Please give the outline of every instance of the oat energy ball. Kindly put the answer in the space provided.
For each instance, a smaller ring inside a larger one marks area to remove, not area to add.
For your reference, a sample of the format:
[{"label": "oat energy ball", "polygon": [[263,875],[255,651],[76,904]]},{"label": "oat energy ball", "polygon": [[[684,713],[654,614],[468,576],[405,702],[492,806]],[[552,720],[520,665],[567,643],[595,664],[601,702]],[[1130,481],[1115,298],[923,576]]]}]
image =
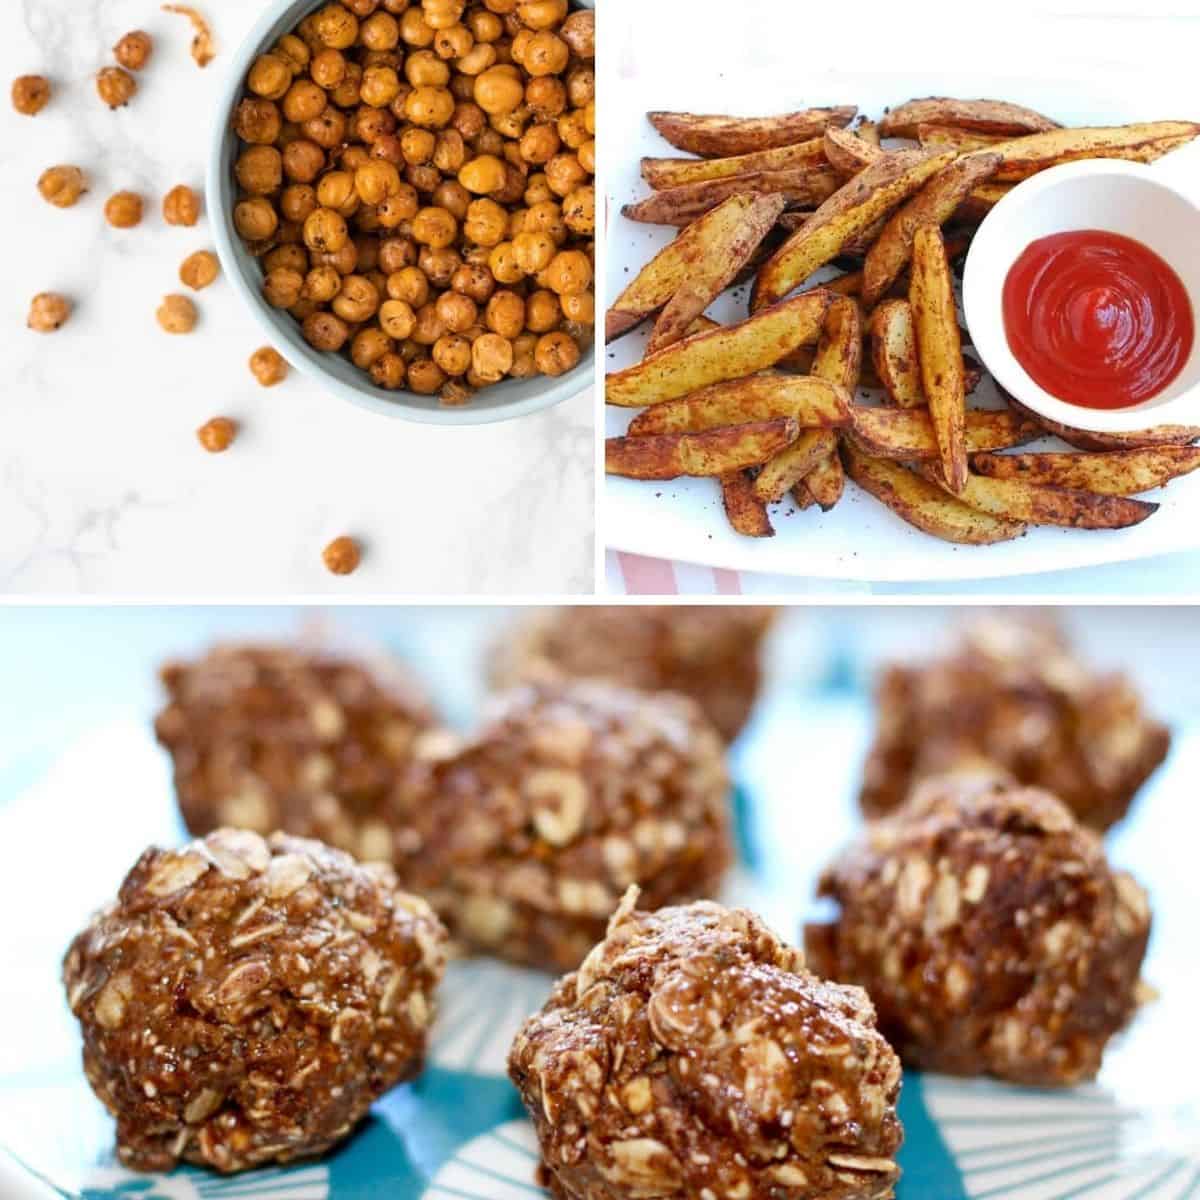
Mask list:
[{"label": "oat energy ball", "polygon": [[446,757],[423,765],[417,794],[404,800],[410,823],[398,869],[407,886],[427,897],[456,935],[473,948],[514,961],[558,971],[573,969],[604,933],[607,920],[630,884],[640,884],[646,908],[714,895],[732,856],[726,807],[728,784],[720,738],[694,705],[684,697],[643,693],[597,682],[575,681],[515,690],[499,700],[493,719],[470,741]]},{"label": "oat energy ball", "polygon": [[408,763],[415,739],[434,722],[430,705],[409,678],[391,663],[359,661],[327,651],[286,646],[219,646],[197,661],[169,663],[161,673],[170,700],[155,722],[158,738],[174,759],[175,786],[186,825],[196,835],[227,824],[266,834],[278,829],[304,836],[314,836],[365,859],[390,859],[391,834],[385,821],[385,809],[397,772]]},{"label": "oat energy ball", "polygon": [[895,1110],[901,1076],[899,1059],[876,1029],[872,1004],[863,990],[822,981],[805,969],[802,953],[780,942],[754,914],[702,902],[652,913],[632,911],[637,895],[631,892],[580,969],[562,979],[545,1008],[525,1023],[510,1052],[509,1072],[538,1131],[547,1183],[557,1200],[737,1197],[741,1200],[852,1200],[891,1197],[899,1171],[893,1159],[903,1135]]},{"label": "oat energy ball", "polygon": [[808,928],[807,949],[818,973],[867,988],[878,1010],[880,1027],[909,1066],[962,1075],[986,1074],[1039,1086],[1071,1085],[1097,1074],[1106,1042],[1129,1021],[1138,1003],[1139,974],[1151,923],[1146,895],[1130,876],[1110,869],[1098,834],[1078,824],[1065,806],[1047,792],[960,778],[926,782],[902,811],[870,825],[861,840],[823,875],[819,892],[841,905],[835,922]]},{"label": "oat energy ball", "polygon": [[393,873],[384,866],[365,866],[319,843],[276,834],[267,840],[246,831],[220,830],[177,851],[146,850],[125,879],[117,898],[76,937],[66,956],[63,975],[71,1009],[82,1025],[84,1070],[93,1089],[117,1123],[117,1153],[123,1165],[137,1170],[166,1171],[183,1161],[227,1172],[320,1154],[345,1137],[384,1091],[416,1074],[421,1067],[436,988],[443,972],[445,932],[424,901],[397,890]]},{"label": "oat energy ball", "polygon": [[569,677],[596,677],[651,691],[675,691],[694,698],[727,741],[732,741],[749,716],[761,685],[761,644],[773,618],[773,609],[756,607],[642,606],[562,608],[535,613],[509,631],[493,653],[491,675],[497,685]]},{"label": "oat energy ball", "polygon": [[1060,797],[1083,823],[1102,831],[1123,817],[1140,787],[1166,757],[1170,742],[1169,730],[1146,714],[1134,686],[1121,674],[1098,674],[1079,658],[1056,628],[1045,624],[994,619],[966,630],[958,647],[946,656],[918,666],[892,665],[882,673],[877,692],[877,731],[864,773],[860,804],[868,816],[883,815],[903,803],[918,780],[942,773],[962,759],[988,758],[1023,784],[1045,788]]}]

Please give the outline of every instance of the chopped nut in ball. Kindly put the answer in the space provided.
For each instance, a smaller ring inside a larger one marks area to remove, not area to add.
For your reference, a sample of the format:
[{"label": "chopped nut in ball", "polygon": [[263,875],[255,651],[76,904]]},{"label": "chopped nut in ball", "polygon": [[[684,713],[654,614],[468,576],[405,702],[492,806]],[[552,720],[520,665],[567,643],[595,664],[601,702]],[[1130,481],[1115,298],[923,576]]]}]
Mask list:
[{"label": "chopped nut in ball", "polygon": [[336,575],[344,576],[354,573],[361,563],[362,551],[360,543],[354,538],[347,536],[341,536],[328,543],[322,554],[322,559],[327,570]]},{"label": "chopped nut in ball", "polygon": [[66,208],[74,206],[87,190],[87,182],[83,171],[78,166],[62,165],[47,169],[40,177],[38,183],[39,192],[46,201],[55,207]]},{"label": "chopped nut in ball", "polygon": [[97,92],[101,100],[112,110],[127,105],[137,92],[138,86],[134,77],[121,67],[106,67],[99,72],[96,79]]},{"label": "chopped nut in ball", "polygon": [[165,297],[157,312],[157,319],[160,326],[165,332],[175,335],[188,334],[194,330],[198,319],[196,307],[191,300],[181,295],[173,294]]},{"label": "chopped nut in ball", "polygon": [[32,116],[37,114],[45,108],[51,97],[51,85],[45,77],[38,75],[25,75],[14,80],[11,93],[13,107],[19,114]]},{"label": "chopped nut in ball", "polygon": [[34,297],[27,320],[27,327],[35,332],[46,333],[58,330],[70,318],[72,311],[71,301],[58,293],[41,293]]},{"label": "chopped nut in ball", "polygon": [[115,228],[126,229],[135,227],[140,224],[143,216],[143,199],[138,193],[123,191],[111,195],[105,206],[105,217],[109,224]]},{"label": "chopped nut in ball", "polygon": [[184,260],[180,269],[180,279],[185,286],[198,291],[208,287],[219,277],[220,265],[217,256],[210,251],[202,250],[194,253]]},{"label": "chopped nut in ball", "polygon": [[210,453],[222,453],[232,445],[238,433],[238,424],[227,417],[216,417],[209,420],[197,430],[197,438],[204,449]]},{"label": "chopped nut in ball", "polygon": [[949,776],[924,782],[904,808],[878,821],[823,875],[819,893],[839,903],[841,915],[830,924],[809,926],[806,946],[815,969],[827,976],[867,988],[879,1012],[880,1027],[909,1066],[956,1074],[985,1074],[1041,1086],[1067,1086],[1096,1076],[1107,1040],[1127,1024],[1138,1003],[1138,978],[1151,923],[1146,895],[1130,876],[1110,869],[1098,834],[1079,825],[1066,806],[1047,792],[975,778]]},{"label": "chopped nut in ball", "polygon": [[570,677],[601,678],[650,691],[673,691],[688,695],[698,703],[726,740],[732,741],[748,718],[761,684],[761,645],[773,618],[773,609],[763,607],[643,606],[577,606],[534,612],[503,633],[491,656],[490,675],[494,686]]},{"label": "chopped nut in ball", "polygon": [[200,212],[200,199],[192,189],[185,185],[178,185],[170,190],[163,199],[163,215],[166,223],[175,226],[193,227],[198,223]]},{"label": "chopped nut in ball", "polygon": [[359,661],[327,651],[308,651],[280,646],[230,646],[217,648],[195,662],[169,663],[161,673],[170,700],[155,722],[158,739],[173,757],[175,786],[184,821],[192,833],[205,833],[225,823],[265,833],[276,829],[321,839],[366,859],[391,859],[393,839],[386,821],[396,776],[409,764],[418,738],[434,725],[434,715],[424,695],[394,663]]},{"label": "chopped nut in ball", "polygon": [[443,966],[445,933],[426,902],[399,890],[390,868],[364,865],[318,842],[274,834],[268,840],[248,831],[223,829],[173,852],[149,848],[126,876],[117,897],[74,939],[65,957],[63,980],[72,1012],[82,1025],[84,1070],[93,1091],[116,1120],[117,1158],[128,1168],[165,1173],[184,1161],[225,1172],[320,1155],[345,1138],[383,1092],[420,1072]]},{"label": "chopped nut in ball", "polygon": [[959,647],[947,656],[921,664],[888,666],[877,687],[877,734],[865,768],[860,803],[870,817],[894,811],[921,778],[946,772],[959,760],[990,759],[1021,783],[1046,788],[1064,801],[1082,822],[1102,831],[1123,817],[1140,787],[1166,757],[1170,742],[1169,730],[1147,714],[1132,683],[1123,675],[1097,672],[1074,652],[1057,629],[1049,625],[993,618],[966,630]]},{"label": "chopped nut in ball", "polygon": [[288,364],[279,352],[270,347],[262,347],[253,354],[249,360],[250,370],[262,387],[273,387],[284,381],[288,374]]},{"label": "chopped nut in ball", "polygon": [[153,51],[153,40],[149,34],[141,30],[128,33],[121,38],[114,48],[114,55],[120,66],[132,71],[144,69]]},{"label": "chopped nut in ball", "polygon": [[716,895],[732,856],[727,811],[728,781],[721,738],[686,697],[640,692],[597,681],[576,680],[517,689],[496,699],[490,721],[455,753],[416,763],[399,793],[395,824],[404,827],[406,840],[396,866],[408,886],[428,897],[459,938],[474,948],[516,962],[558,970],[575,968],[598,938],[623,892],[634,882],[642,887],[647,908]]},{"label": "chopped nut in ball", "polygon": [[509,1073],[535,1126],[552,1195],[568,1200],[639,1200],[650,1197],[737,1197],[741,1200],[883,1200],[893,1195],[902,1130],[895,1108],[901,1081],[900,1061],[876,1028],[871,1000],[860,988],[824,982],[805,968],[803,954],[781,942],[753,913],[702,902],[652,913],[633,911],[637,890],[633,888],[580,968],[560,981],[547,1005],[519,1031],[509,1056]]}]

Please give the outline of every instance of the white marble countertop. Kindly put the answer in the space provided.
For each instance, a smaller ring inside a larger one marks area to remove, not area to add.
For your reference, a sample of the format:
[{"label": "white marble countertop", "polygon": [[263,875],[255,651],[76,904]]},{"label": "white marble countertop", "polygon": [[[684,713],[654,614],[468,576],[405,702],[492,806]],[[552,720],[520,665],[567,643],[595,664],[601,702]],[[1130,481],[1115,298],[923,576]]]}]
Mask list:
[{"label": "white marble countertop", "polygon": [[[218,59],[202,73],[189,58],[189,23],[148,0],[7,0],[15,18],[0,41],[0,224],[5,244],[0,327],[0,594],[213,597],[568,594],[593,590],[593,403],[590,393],[539,416],[495,426],[439,430],[357,411],[294,371],[283,386],[262,390],[247,370],[247,359],[265,340],[225,280],[197,295],[201,323],[190,337],[169,337],[158,329],[154,314],[164,293],[179,291],[178,266],[191,251],[214,246],[206,218],[194,229],[167,227],[161,219],[161,196],[178,182],[201,188],[220,73],[261,9],[253,0],[199,0],[218,38]],[[137,27],[154,34],[157,51],[132,105],[112,114],[95,95],[93,79],[120,35]],[[41,170],[58,163],[76,163],[89,173],[92,191],[72,210],[52,209],[35,191]],[[46,289],[73,296],[78,306],[69,326],[48,337],[25,330],[29,300]],[[15,114],[7,98],[11,79],[25,73],[46,73],[56,84],[53,104],[33,119]],[[148,198],[146,220],[135,230],[111,230],[102,217],[105,198],[121,188],[140,191]],[[356,575],[336,579],[320,563],[323,545],[342,533],[361,538],[367,553]],[[224,455],[208,455],[197,444],[194,430],[213,415],[230,415],[244,426],[238,442]]]}]

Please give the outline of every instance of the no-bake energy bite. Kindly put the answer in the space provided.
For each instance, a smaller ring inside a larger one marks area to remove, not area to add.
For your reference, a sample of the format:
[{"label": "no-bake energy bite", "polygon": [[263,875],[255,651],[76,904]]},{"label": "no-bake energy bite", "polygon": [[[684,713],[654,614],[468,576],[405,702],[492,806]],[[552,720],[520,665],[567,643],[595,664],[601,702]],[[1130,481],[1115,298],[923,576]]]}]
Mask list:
[{"label": "no-bake energy bite", "polygon": [[416,738],[435,721],[427,699],[393,663],[365,663],[328,651],[275,646],[233,646],[217,647],[196,661],[167,664],[161,675],[170,700],[155,722],[158,739],[172,755],[176,790],[186,825],[198,835],[227,824],[266,834],[277,829],[318,838],[365,859],[390,860],[393,841],[385,813],[396,775],[409,761]]},{"label": "no-bake energy bite", "polygon": [[557,1200],[640,1200],[644,1198],[772,1200],[859,1200],[890,1197],[899,1171],[893,1159],[903,1137],[895,1109],[901,1078],[900,1061],[877,1030],[869,996],[858,988],[824,982],[805,969],[803,954],[784,944],[751,913],[702,902],[651,913],[635,911],[636,893],[630,892],[581,968],[561,981],[546,1006],[523,1026],[510,1052],[509,1071],[538,1133],[547,1183]]},{"label": "no-bake energy bite", "polygon": [[559,971],[573,969],[604,933],[606,921],[630,884],[641,884],[646,908],[714,895],[732,856],[726,807],[728,784],[721,739],[689,699],[670,695],[652,695],[588,680],[517,689],[498,700],[494,716],[472,740],[437,760],[423,764],[402,801],[399,871],[406,884],[428,898],[456,935],[473,948],[517,962]]},{"label": "no-bake energy bite", "polygon": [[1080,825],[1062,803],[1044,791],[959,777],[927,781],[904,809],[875,823],[823,876],[819,893],[836,901],[841,913],[833,923],[808,927],[807,947],[812,965],[821,974],[867,988],[878,1010],[880,1027],[909,1066],[962,1075],[987,1074],[1040,1086],[1070,1085],[1096,1076],[1107,1041],[1129,1021],[1139,1003],[1139,973],[1151,925],[1146,894],[1131,877],[1108,866],[1099,835]]},{"label": "no-bake energy bite", "polygon": [[320,1154],[348,1135],[378,1095],[420,1071],[444,958],[445,931],[425,902],[398,890],[390,868],[364,865],[319,843],[276,834],[266,840],[248,831],[220,830],[177,851],[147,850],[126,877],[115,902],[100,912],[72,943],[65,960],[64,981],[72,1011],[82,1026],[84,1068],[91,1087],[117,1122],[117,1154],[125,1167],[163,1172],[184,1161],[228,1172]]},{"label": "no-bake energy bite", "polygon": [[491,675],[496,686],[574,677],[600,678],[651,691],[675,691],[694,698],[725,739],[732,741],[748,718],[761,686],[761,646],[773,617],[772,609],[759,607],[643,606],[619,607],[574,606],[534,613],[508,631],[493,653]]},{"label": "no-bake energy bite", "polygon": [[1169,730],[1146,713],[1133,684],[1123,675],[1097,672],[1082,660],[1052,625],[994,619],[969,628],[951,654],[920,665],[893,665],[884,670],[877,689],[875,739],[865,769],[860,802],[868,817],[896,810],[920,779],[942,773],[962,759],[988,758],[1023,784],[1042,787],[1059,796],[1083,823],[1102,831],[1123,817],[1140,787],[1166,757],[1170,742]]}]

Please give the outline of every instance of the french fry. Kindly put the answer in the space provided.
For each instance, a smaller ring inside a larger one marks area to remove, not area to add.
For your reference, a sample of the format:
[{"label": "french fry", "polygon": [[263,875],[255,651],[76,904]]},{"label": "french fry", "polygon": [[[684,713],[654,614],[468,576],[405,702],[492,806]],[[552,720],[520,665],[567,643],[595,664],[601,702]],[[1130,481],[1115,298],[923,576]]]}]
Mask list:
[{"label": "french fry", "polygon": [[764,171],[773,171],[799,167],[816,167],[825,163],[824,141],[820,136],[804,142],[746,154],[717,159],[689,159],[644,157],[641,161],[641,174],[646,183],[656,190]]},{"label": "french fry", "polygon": [[807,487],[806,481],[802,479],[793,488],[791,494],[794,503],[798,511],[805,511],[815,503],[815,499]]},{"label": "french fry", "polygon": [[851,179],[819,207],[813,215],[772,257],[759,272],[752,297],[752,310],[757,311],[778,300],[806,281],[813,272],[836,257],[848,241],[883,217],[953,159],[953,151],[934,156],[922,150],[905,150],[886,155]]},{"label": "french fry", "polygon": [[771,421],[752,423],[695,433],[662,434],[643,437],[614,437],[606,440],[606,473],[642,480],[668,480],[684,476],[702,477],[719,476],[765,462],[797,439],[800,434],[798,423],[790,417]]},{"label": "french fry", "polygon": [[[852,420],[847,432],[865,451],[873,456],[900,459],[908,461],[938,459],[938,449],[934,428],[928,412],[920,409],[876,408],[856,405],[851,410]],[[968,454],[1008,449],[1039,437],[1042,431],[1036,423],[1010,410],[970,410],[965,415],[965,440]]]},{"label": "french fry", "polygon": [[707,157],[734,156],[794,144],[819,136],[827,126],[846,126],[858,111],[853,105],[829,108],[813,108],[771,117],[747,118],[659,111],[647,113],[649,121],[664,139],[677,149]]},{"label": "french fry", "polygon": [[[687,321],[697,317],[726,284],[715,285],[726,276],[733,278],[784,209],[782,197],[735,194],[684,230],[645,266],[618,297],[606,315],[606,342],[630,330],[651,314],[671,305],[672,299],[684,292],[694,300],[702,294],[696,290],[697,281],[706,279],[713,294]],[[671,319],[673,325],[688,305],[681,301]]]},{"label": "french fry", "polygon": [[887,112],[879,124],[881,135],[889,137],[917,137],[920,124],[954,125],[969,130],[1015,136],[1060,128],[1059,123],[1030,109],[1012,103],[990,100],[963,100],[945,97],[931,97],[908,101]]},{"label": "french fry", "polygon": [[942,540],[962,544],[985,545],[1013,539],[1025,533],[1024,524],[981,513],[949,495],[940,487],[920,477],[894,461],[867,455],[846,440],[842,445],[842,459],[848,476],[911,525]]},{"label": "french fry", "polygon": [[764,503],[777,503],[789,490],[832,452],[836,452],[838,438],[829,430],[813,430],[804,433],[791,445],[772,456],[763,466],[753,483],[754,495]]},{"label": "french fry", "polygon": [[828,512],[838,503],[844,492],[846,478],[839,451],[836,448],[820,462],[801,480],[793,487],[793,496],[797,489],[803,488],[808,496],[820,506],[823,511]]},{"label": "french fry", "polygon": [[1161,121],[1120,126],[1060,129],[1015,139],[991,147],[1002,159],[994,177],[996,182],[1017,182],[1053,165],[1090,158],[1111,158],[1140,162],[1151,162],[1194,139],[1200,132],[1200,124],[1183,121]]},{"label": "french fry", "polygon": [[990,148],[999,142],[1011,140],[1011,135],[980,132],[957,126],[932,123],[921,123],[916,130],[916,137],[923,148],[938,150],[953,148],[964,154],[972,151]]},{"label": "french fry", "polygon": [[816,343],[833,293],[819,290],[782,302],[740,323],[691,336],[622,371],[609,375],[606,380],[606,403],[626,407],[642,407],[682,396],[713,383],[747,376],[771,366],[800,345]]},{"label": "french fry", "polygon": [[863,331],[861,310],[855,298],[837,295],[827,310],[812,369],[813,375],[843,388],[852,395],[859,382],[862,366]]},{"label": "french fry", "polygon": [[781,196],[734,196],[727,204],[740,201],[741,219],[737,223],[722,222],[715,237],[704,237],[690,245],[683,256],[684,278],[660,312],[646,348],[646,355],[656,353],[682,339],[691,323],[704,312],[729,284],[775,223],[785,203]]},{"label": "french fry", "polygon": [[911,307],[907,300],[888,300],[878,305],[871,318],[872,358],[876,373],[891,403],[902,409],[925,407],[926,398],[922,382]]},{"label": "french fry", "polygon": [[1200,468],[1200,447],[1159,446],[1146,448],[1086,454],[1060,453],[1026,453],[1008,456],[989,453],[976,454],[972,461],[975,472],[995,479],[1019,479],[1029,483],[1080,490],[1100,495],[1131,496],[1158,488],[1177,478]]},{"label": "french fry", "polygon": [[748,174],[684,185],[656,192],[641,201],[623,206],[622,214],[631,221],[680,227],[689,225],[735,193],[778,194],[791,204],[811,206],[820,204],[834,193],[838,185],[837,177],[831,168],[816,166]]},{"label": "french fry", "polygon": [[850,420],[852,396],[845,388],[819,378],[764,374],[717,384],[653,406],[636,416],[627,429],[630,436],[702,431],[725,426],[767,421],[783,417],[793,417],[801,428],[833,428],[846,425]]},{"label": "french fry", "polygon": [[868,309],[873,308],[893,284],[910,260],[915,231],[923,225],[941,226],[949,219],[973,190],[988,179],[999,168],[999,154],[982,152],[956,160],[946,167],[926,183],[918,193],[891,216],[868,252],[863,267],[862,303]]},{"label": "french fry", "polygon": [[755,496],[751,479],[745,471],[736,471],[721,476],[719,480],[721,486],[723,503],[726,515],[732,528],[741,535],[752,537],[772,537],[776,533],[770,521],[766,506]]},{"label": "french fry", "polygon": [[844,129],[830,128],[825,131],[823,138],[823,149],[825,157],[838,174],[844,177],[851,177],[884,156],[885,152],[877,145],[861,137],[855,132]]},{"label": "french fry", "polygon": [[1076,429],[1043,417],[1024,406],[1002,389],[998,389],[1010,408],[1031,420],[1070,445],[1082,450],[1103,452],[1163,445],[1187,446],[1200,440],[1200,426],[1162,425],[1139,431],[1123,432],[1095,432]]},{"label": "french fry", "polygon": [[941,233],[936,226],[923,226],[916,230],[913,241],[910,299],[922,382],[937,440],[946,483],[955,494],[965,486],[968,473],[964,432],[966,395],[961,343],[949,266]]},{"label": "french fry", "polygon": [[969,224],[977,224],[983,220],[995,205],[1009,193],[1014,185],[1010,183],[998,183],[992,182],[977,187],[961,204],[956,214],[956,220]]}]

